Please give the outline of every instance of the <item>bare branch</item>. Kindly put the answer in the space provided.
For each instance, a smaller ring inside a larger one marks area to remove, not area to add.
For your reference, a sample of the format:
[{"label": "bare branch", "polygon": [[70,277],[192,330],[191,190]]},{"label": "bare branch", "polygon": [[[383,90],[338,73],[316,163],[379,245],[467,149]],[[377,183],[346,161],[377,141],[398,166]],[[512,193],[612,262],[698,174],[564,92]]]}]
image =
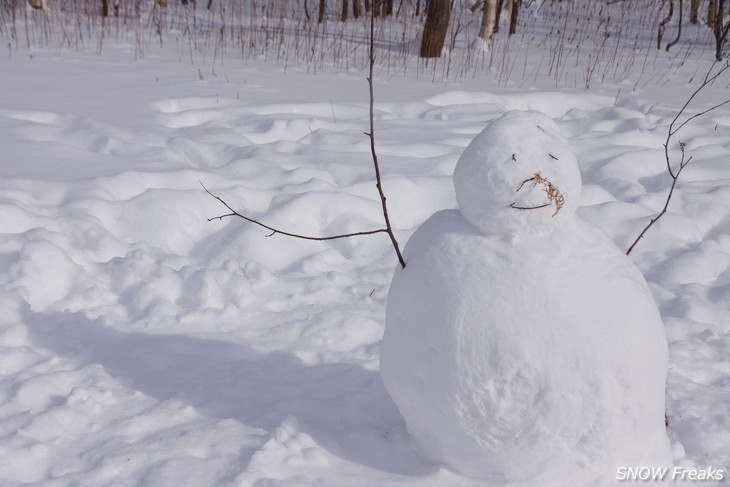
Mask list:
[{"label": "bare branch", "polygon": [[[386,199],[382,186],[380,170],[377,156],[375,148],[374,109],[373,73],[375,61],[374,36],[374,17],[375,8],[371,9],[370,28],[369,51],[369,74],[367,81],[369,86],[370,102],[369,107],[370,129],[368,134],[376,178],[376,185],[381,201],[384,218],[386,226],[386,231],[390,238],[400,264],[403,268],[407,267],[405,261],[402,255],[391,225],[387,208]],[[379,3],[383,0],[377,0]]]},{"label": "bare branch", "polygon": [[542,205],[530,207],[526,207],[516,206],[516,203],[512,203],[511,205],[510,203],[510,208],[522,210],[530,210],[544,208],[550,206],[550,204],[548,203]]},{"label": "bare branch", "polygon": [[730,62],[726,61],[725,65],[721,67],[719,71],[714,74],[712,72],[715,66],[716,62],[714,62],[703,79],[700,85],[691,95],[679,111],[670,124],[668,128],[666,142],[663,144],[666,164],[668,173],[672,179],[672,183],[664,205],[660,213],[650,220],[648,224],[642,231],[626,252],[626,255],[629,255],[648,230],[666,213],[678,181],[680,175],[684,169],[693,160],[692,156],[686,158],[685,148],[686,144],[680,141],[679,146],[681,153],[681,158],[678,166],[675,171],[672,167],[671,160],[669,154],[669,148],[672,137],[688,123],[693,120],[711,111],[730,103],[730,99],[713,106],[708,109],[691,116],[675,128],[674,126],[694,98],[707,86],[711,84],[721,75],[730,68]]},{"label": "bare branch", "polygon": [[707,85],[711,84],[727,70],[730,68],[730,61],[726,61],[725,65],[720,68],[717,73],[711,76],[713,70],[717,62],[713,62],[710,68],[706,74],[700,86],[691,95],[670,124],[667,140],[676,133],[685,125],[692,120],[701,116],[715,109],[730,103],[730,99],[723,102],[708,109],[693,115],[683,122],[674,130],[674,125],[698,93]]},{"label": "bare branch", "polygon": [[221,203],[232,212],[230,213],[210,218],[208,218],[208,221],[236,216],[273,232],[265,237],[270,237],[276,234],[279,234],[302,239],[318,241],[332,240],[336,239],[354,237],[364,235],[370,235],[378,233],[388,232],[386,228],[381,229],[343,234],[333,236],[319,237],[308,236],[292,233],[277,229],[251,218],[244,215],[236,211],[225,201],[220,197],[214,194],[206,188],[204,184],[200,182],[201,185],[206,192]]}]

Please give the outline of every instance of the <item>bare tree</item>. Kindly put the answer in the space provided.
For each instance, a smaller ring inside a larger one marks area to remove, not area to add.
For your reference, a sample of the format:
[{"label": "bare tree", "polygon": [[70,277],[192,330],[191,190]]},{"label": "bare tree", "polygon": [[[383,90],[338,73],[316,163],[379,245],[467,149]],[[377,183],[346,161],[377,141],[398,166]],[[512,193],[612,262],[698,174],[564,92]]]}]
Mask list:
[{"label": "bare tree", "polygon": [[703,0],[691,0],[690,13],[690,21],[693,25],[698,23],[699,15],[699,11],[701,7],[701,1]]},{"label": "bare tree", "polygon": [[361,0],[353,0],[353,15],[356,19],[361,17],[362,13],[362,11]]},{"label": "bare tree", "polygon": [[424,58],[433,58],[440,57],[442,52],[445,41],[449,23],[451,11],[450,0],[427,0],[427,10],[426,19],[424,25],[420,56]]},{"label": "bare tree", "polygon": [[485,0],[483,4],[483,9],[482,22],[478,36],[482,41],[484,47],[488,49],[490,46],[495,24],[497,0]]},{"label": "bare tree", "polygon": [[683,0],[679,0],[679,14],[678,29],[676,38],[671,42],[667,44],[666,49],[667,53],[670,49],[670,48],[679,42],[681,36],[683,19]]},{"label": "bare tree", "polygon": [[629,248],[625,255],[629,255],[648,230],[666,213],[680,175],[687,165],[692,161],[692,157],[686,158],[685,145],[681,140],[678,144],[681,154],[681,158],[678,166],[673,167],[669,153],[671,140],[683,127],[696,118],[700,117],[711,111],[730,103],[730,99],[695,114],[689,117],[681,123],[677,124],[678,121],[683,115],[694,98],[706,87],[711,84],[730,68],[730,63],[726,62],[717,72],[713,74],[716,63],[712,65],[703,79],[700,85],[691,95],[669,125],[665,142],[663,145],[667,171],[672,181],[665,203],[661,211],[653,218],[649,222]]},{"label": "bare tree", "polygon": [[715,19],[717,12],[717,0],[710,0],[708,4],[707,17],[706,21],[709,28],[714,30],[715,24]]},{"label": "bare tree", "polygon": [[498,0],[497,3],[495,17],[494,25],[494,29],[493,33],[498,33],[499,31],[499,26],[501,17],[501,13],[503,9],[504,5],[504,0]]},{"label": "bare tree", "polygon": [[343,22],[346,22],[348,18],[349,13],[348,10],[349,6],[348,4],[348,0],[342,0],[342,4],[340,20]]},{"label": "bare tree", "polygon": [[523,0],[510,0],[511,9],[510,10],[510,16],[509,35],[515,34],[518,22],[519,10]]},{"label": "bare tree", "polygon": [[[730,30],[730,19],[728,22],[724,22],[725,7],[726,1],[724,0],[714,0],[711,6],[714,6],[715,9],[713,17],[713,24],[709,26],[712,28],[716,42],[716,61],[721,61],[723,57],[723,48],[728,34],[728,30]],[[708,20],[709,18],[709,11],[708,13]]]},{"label": "bare tree", "polygon": [[674,7],[674,0],[669,0],[669,10],[667,15],[660,23],[658,28],[657,41],[657,49],[661,49],[661,45],[666,28],[666,26],[673,17]]},{"label": "bare tree", "polygon": [[318,23],[323,23],[326,18],[326,0],[320,0],[319,2],[319,6]]}]

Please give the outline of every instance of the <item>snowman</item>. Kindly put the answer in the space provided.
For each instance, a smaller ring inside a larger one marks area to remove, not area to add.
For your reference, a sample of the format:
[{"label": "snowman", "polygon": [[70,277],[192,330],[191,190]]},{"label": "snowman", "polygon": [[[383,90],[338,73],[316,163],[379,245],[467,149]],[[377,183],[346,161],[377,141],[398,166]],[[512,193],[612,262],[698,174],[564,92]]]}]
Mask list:
[{"label": "snowman", "polygon": [[510,112],[488,125],[465,149],[455,168],[454,183],[459,210],[438,211],[417,230],[405,247],[406,267],[395,272],[388,297],[381,363],[383,381],[405,420],[407,429],[426,458],[494,485],[587,486],[613,484],[619,467],[669,466],[672,461],[664,421],[664,394],[668,355],[662,321],[644,278],[625,255],[598,229],[575,214],[582,184],[575,155],[554,122],[541,112]]}]

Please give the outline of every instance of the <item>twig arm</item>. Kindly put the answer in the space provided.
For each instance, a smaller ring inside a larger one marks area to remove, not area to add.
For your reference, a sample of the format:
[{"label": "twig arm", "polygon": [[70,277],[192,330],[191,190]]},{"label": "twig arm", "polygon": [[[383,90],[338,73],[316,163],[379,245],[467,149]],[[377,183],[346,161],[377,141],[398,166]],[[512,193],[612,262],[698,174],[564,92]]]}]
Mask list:
[{"label": "twig arm", "polygon": [[[373,76],[375,56],[374,51],[374,13],[377,9],[372,5],[370,23],[369,62],[369,75],[367,79],[369,86],[369,110],[370,132],[366,134],[369,138],[376,179],[376,185],[381,203],[386,227],[374,230],[357,232],[323,237],[316,237],[292,233],[272,227],[238,212],[228,204],[225,200],[209,191],[201,181],[200,184],[209,195],[217,200],[227,208],[230,212],[207,219],[209,221],[231,217],[238,217],[264,228],[271,232],[267,237],[279,234],[302,239],[320,241],[330,240],[381,233],[387,233],[393,246],[400,264],[404,269],[406,265],[393,231],[387,208],[386,198],[383,190],[379,165],[375,147],[374,122],[374,101]],[[379,3],[384,0],[374,0]]]},{"label": "twig arm", "polygon": [[365,235],[370,235],[383,232],[387,233],[387,229],[381,229],[343,234],[333,236],[319,237],[308,236],[292,233],[277,229],[242,214],[236,211],[225,201],[220,197],[214,194],[206,188],[204,184],[200,182],[201,185],[206,192],[225,206],[231,212],[219,216],[208,218],[209,221],[235,216],[260,226],[272,232],[266,237],[270,237],[276,234],[280,234],[292,237],[309,240],[322,241]]},{"label": "twig arm", "polygon": [[[376,179],[376,185],[381,201],[384,218],[386,226],[385,230],[388,234],[395,251],[401,267],[405,268],[406,264],[401,252],[390,222],[385,195],[383,190],[379,165],[375,145],[374,118],[374,100],[373,75],[375,59],[374,40],[374,18],[375,6],[371,9],[370,28],[369,51],[369,75],[367,79],[369,87],[369,93],[370,97],[369,106],[369,116],[370,130],[367,134],[370,140],[371,153],[373,161]],[[379,2],[383,0],[375,0]]]}]

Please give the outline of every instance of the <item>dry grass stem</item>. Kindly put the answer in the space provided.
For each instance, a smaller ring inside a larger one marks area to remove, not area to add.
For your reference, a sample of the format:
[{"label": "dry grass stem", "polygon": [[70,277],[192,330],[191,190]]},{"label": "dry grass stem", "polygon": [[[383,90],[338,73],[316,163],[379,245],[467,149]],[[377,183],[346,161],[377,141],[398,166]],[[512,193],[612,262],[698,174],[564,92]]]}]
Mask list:
[{"label": "dry grass stem", "polygon": [[548,198],[548,203],[536,206],[528,207],[517,206],[515,202],[509,206],[514,209],[527,210],[537,209],[555,205],[555,210],[552,216],[557,215],[564,205],[565,199],[564,195],[547,179],[538,172],[532,177],[524,180],[517,189],[516,192],[518,192],[523,188],[526,183],[532,182],[532,188],[536,187],[537,185],[541,185],[546,193]]}]

